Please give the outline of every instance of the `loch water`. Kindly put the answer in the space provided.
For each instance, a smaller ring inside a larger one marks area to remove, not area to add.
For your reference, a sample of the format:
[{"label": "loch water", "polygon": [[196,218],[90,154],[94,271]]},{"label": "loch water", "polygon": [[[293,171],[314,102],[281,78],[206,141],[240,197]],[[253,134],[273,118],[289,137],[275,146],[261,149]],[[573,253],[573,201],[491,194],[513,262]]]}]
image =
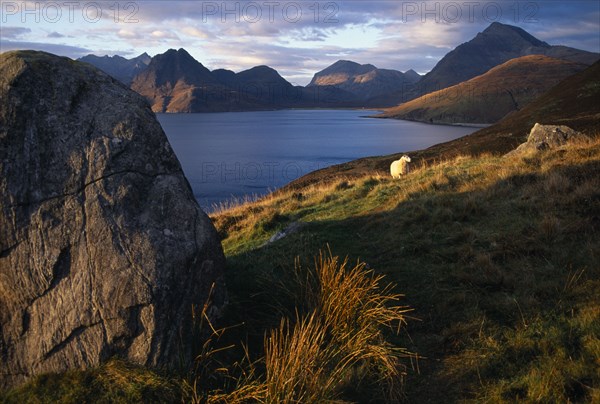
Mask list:
[{"label": "loch water", "polygon": [[421,149],[473,133],[477,128],[470,127],[431,125],[399,120],[366,118],[376,112],[365,110],[280,110],[274,111],[189,114],[158,114],[158,118],[180,162],[198,201],[205,210],[210,211],[218,204],[233,198],[253,197],[263,195],[288,183],[312,171],[363,157],[390,154]]}]

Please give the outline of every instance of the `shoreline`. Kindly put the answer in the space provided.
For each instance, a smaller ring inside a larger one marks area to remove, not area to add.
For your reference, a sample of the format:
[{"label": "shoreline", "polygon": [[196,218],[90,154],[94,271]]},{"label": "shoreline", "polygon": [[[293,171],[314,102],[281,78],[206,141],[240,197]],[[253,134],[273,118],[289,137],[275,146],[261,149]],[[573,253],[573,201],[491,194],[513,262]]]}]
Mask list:
[{"label": "shoreline", "polygon": [[462,123],[458,122],[456,123],[434,122],[430,122],[411,119],[396,118],[388,116],[386,116],[379,114],[381,115],[365,116],[366,118],[383,119],[389,119],[406,121],[410,122],[421,123],[429,125],[446,126],[473,127],[474,128],[486,128],[491,126],[496,123]]},{"label": "shoreline", "polygon": [[[235,111],[187,112],[155,112],[156,115],[179,115],[202,114],[242,113],[270,112],[285,111],[369,111],[375,113],[384,113],[382,108],[347,107],[336,108],[326,107],[307,107],[305,108],[292,108],[270,109]],[[404,121],[429,125],[459,127],[486,128],[493,125],[493,123],[486,124],[472,123],[452,123],[430,122],[406,119],[401,119],[378,115],[361,115],[360,118],[381,119],[391,119],[400,121]]]}]

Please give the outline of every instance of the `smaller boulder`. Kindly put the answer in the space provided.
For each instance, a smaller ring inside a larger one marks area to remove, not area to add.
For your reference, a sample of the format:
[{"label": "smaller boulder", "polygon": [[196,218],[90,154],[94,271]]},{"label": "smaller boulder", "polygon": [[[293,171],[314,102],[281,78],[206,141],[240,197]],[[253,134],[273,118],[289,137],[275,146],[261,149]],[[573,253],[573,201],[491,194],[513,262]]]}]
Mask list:
[{"label": "smaller boulder", "polygon": [[521,144],[514,150],[508,153],[506,156],[510,156],[514,155],[540,151],[559,147],[565,144],[588,138],[583,134],[570,128],[570,127],[562,125],[544,125],[536,123],[531,130],[526,142]]}]

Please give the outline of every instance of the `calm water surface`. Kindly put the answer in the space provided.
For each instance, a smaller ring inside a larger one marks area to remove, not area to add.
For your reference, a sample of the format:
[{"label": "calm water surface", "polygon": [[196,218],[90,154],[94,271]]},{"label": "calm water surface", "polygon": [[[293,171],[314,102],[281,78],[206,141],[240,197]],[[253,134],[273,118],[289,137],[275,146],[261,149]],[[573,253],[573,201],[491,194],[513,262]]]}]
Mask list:
[{"label": "calm water surface", "polygon": [[434,144],[454,139],[473,132],[477,128],[441,126],[394,120],[369,119],[363,117],[373,112],[356,110],[284,110],[280,111],[188,114],[159,114],[158,117],[182,165],[196,197],[203,208],[210,210],[214,205],[234,197],[262,195],[314,170],[368,156],[383,155],[425,148]]}]

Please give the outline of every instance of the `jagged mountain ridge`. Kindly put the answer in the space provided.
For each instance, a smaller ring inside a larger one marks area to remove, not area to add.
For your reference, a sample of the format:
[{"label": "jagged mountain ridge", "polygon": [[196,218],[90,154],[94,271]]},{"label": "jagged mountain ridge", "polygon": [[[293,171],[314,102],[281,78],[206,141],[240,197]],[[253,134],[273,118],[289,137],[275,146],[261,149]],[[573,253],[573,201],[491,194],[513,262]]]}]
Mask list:
[{"label": "jagged mountain ridge", "polygon": [[154,57],[146,70],[139,74],[134,80],[131,87],[149,100],[155,112],[213,112],[276,109],[298,107],[328,106],[332,107],[347,106],[359,106],[353,94],[339,88],[323,88],[315,89],[292,85],[273,68],[262,65],[237,73],[225,69],[209,70],[195,60],[185,49],[171,50]]},{"label": "jagged mountain ridge", "polygon": [[142,95],[150,101],[153,111],[158,112],[205,112],[235,110],[256,109],[260,101],[250,94],[243,94],[224,84],[208,69],[190,55],[184,48],[177,50],[171,49],[153,58],[147,69],[134,78],[131,88]]},{"label": "jagged mountain ridge", "polygon": [[130,85],[134,77],[146,69],[152,58],[145,52],[140,55],[131,59],[128,59],[118,55],[112,56],[105,55],[101,57],[91,54],[78,59],[80,61],[88,63],[100,69],[127,85]]}]

